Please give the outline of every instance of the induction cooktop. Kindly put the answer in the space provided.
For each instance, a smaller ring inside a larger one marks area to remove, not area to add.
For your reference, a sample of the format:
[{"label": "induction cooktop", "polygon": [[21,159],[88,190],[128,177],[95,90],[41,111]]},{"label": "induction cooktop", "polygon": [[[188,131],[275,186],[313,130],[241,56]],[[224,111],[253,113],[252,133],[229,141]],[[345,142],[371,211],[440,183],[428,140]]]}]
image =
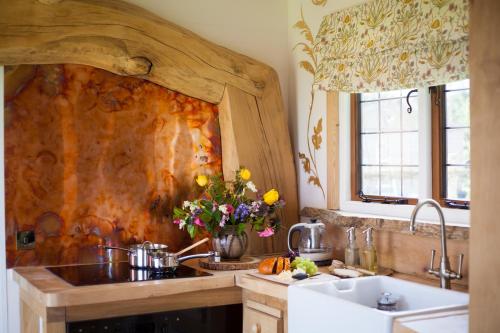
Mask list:
[{"label": "induction cooktop", "polygon": [[174,273],[170,273],[156,272],[152,270],[144,269],[136,269],[131,267],[128,262],[113,262],[111,263],[91,264],[63,266],[47,267],[48,270],[64,280],[74,286],[84,286],[105,284],[131,282],[171,279],[188,278],[193,277],[209,276],[213,275],[184,265],[179,265]]}]

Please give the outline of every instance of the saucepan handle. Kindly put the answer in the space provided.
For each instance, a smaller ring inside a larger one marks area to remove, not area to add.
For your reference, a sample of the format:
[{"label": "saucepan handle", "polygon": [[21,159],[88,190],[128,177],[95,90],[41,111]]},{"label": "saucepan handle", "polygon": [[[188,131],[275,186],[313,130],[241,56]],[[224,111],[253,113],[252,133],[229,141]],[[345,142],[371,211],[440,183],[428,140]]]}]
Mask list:
[{"label": "saucepan handle", "polygon": [[99,245],[97,246],[105,249],[108,249],[119,250],[124,251],[129,253],[133,253],[133,251],[129,249],[118,247],[103,245]]}]

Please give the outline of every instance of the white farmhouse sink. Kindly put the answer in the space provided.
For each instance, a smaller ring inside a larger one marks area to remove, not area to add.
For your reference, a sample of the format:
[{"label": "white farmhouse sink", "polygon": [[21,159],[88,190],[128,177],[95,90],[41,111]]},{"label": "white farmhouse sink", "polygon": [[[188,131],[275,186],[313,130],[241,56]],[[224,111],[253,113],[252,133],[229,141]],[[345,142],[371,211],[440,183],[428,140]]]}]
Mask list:
[{"label": "white farmhouse sink", "polygon": [[[323,282],[293,285],[288,288],[288,333],[309,333],[338,332],[361,333],[392,332],[393,320],[398,317],[423,313],[456,309],[467,309],[469,301],[469,294],[433,287],[384,276],[375,276]],[[392,312],[376,310],[377,302],[383,292],[389,292],[399,298],[398,305],[398,311]]]}]

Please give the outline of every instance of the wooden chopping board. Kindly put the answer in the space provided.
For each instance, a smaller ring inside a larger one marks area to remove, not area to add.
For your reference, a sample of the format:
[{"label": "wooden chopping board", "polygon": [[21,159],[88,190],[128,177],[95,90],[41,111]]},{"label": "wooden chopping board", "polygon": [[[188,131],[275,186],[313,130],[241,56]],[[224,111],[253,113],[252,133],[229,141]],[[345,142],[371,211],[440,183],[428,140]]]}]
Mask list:
[{"label": "wooden chopping board", "polygon": [[244,256],[239,260],[229,261],[229,260],[218,262],[214,262],[207,258],[199,259],[199,266],[206,269],[213,270],[223,271],[238,270],[246,270],[253,269],[257,268],[262,258],[253,257],[249,256]]}]

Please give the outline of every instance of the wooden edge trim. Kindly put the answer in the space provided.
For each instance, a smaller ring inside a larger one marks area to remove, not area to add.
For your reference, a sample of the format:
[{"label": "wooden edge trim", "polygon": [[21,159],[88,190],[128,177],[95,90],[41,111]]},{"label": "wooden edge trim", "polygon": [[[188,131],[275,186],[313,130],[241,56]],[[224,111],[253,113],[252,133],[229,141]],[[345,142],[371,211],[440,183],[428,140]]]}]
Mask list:
[{"label": "wooden edge trim", "polygon": [[[395,232],[406,234],[411,234],[409,231],[409,221],[407,220],[394,218],[394,219],[375,216],[367,216],[347,214],[339,211],[308,207],[304,207],[301,212],[301,216],[306,217],[315,217],[327,223],[342,227],[349,227],[353,226],[360,228],[372,227],[376,230]],[[417,223],[415,235],[420,236],[434,238],[440,238],[440,225],[428,223]],[[456,240],[468,240],[470,229],[468,226],[458,226],[446,225],[446,235],[447,239]]]},{"label": "wooden edge trim", "polygon": [[360,182],[358,173],[359,157],[359,153],[360,145],[357,133],[360,131],[359,124],[358,110],[359,100],[359,94],[351,94],[350,97],[350,144],[351,163],[350,167],[351,189],[351,200],[360,200],[357,194],[360,188]]},{"label": "wooden edge trim", "polygon": [[333,91],[331,92],[327,92],[327,113],[326,117],[327,121],[327,132],[326,134],[327,140],[327,209],[340,209],[339,186],[339,127],[339,92]]},{"label": "wooden edge trim", "polygon": [[252,309],[256,310],[280,319],[282,318],[282,311],[279,309],[274,308],[251,300],[246,300],[245,302],[245,306]]}]

